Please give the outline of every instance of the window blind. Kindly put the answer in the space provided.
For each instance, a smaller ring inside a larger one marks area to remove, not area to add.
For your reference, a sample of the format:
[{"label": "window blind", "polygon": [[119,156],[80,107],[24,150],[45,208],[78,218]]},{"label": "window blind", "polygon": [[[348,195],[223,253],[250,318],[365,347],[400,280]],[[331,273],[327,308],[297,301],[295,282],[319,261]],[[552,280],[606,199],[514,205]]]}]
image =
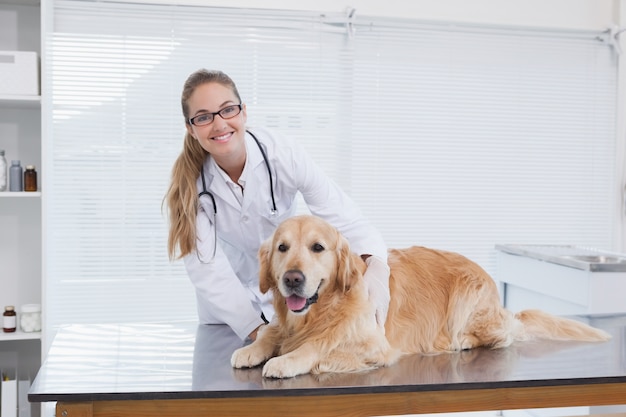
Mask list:
[{"label": "window blind", "polygon": [[611,245],[614,178],[616,62],[610,48],[591,33],[438,24],[364,16],[348,22],[343,15],[327,13],[60,0],[54,2],[54,26],[46,36],[51,49],[44,75],[52,96],[52,113],[43,117],[51,136],[46,139],[44,193],[47,335],[65,323],[183,320],[196,318],[193,289],[180,261],[170,263],[166,255],[167,219],[160,209],[173,162],[182,148],[184,128],[180,105],[181,86],[189,73],[201,67],[221,69],[233,77],[248,108],[249,126],[263,125],[299,140],[328,174],[346,190],[381,231],[391,248],[418,244],[459,251],[480,263],[495,276],[495,243],[578,244],[605,248]]}]

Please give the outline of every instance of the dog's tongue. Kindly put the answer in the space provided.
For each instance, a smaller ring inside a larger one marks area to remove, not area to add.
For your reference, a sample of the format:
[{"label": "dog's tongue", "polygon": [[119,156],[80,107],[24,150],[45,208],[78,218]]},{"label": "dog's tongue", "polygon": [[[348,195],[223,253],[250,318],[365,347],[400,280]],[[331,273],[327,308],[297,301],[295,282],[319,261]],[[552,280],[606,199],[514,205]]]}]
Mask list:
[{"label": "dog's tongue", "polygon": [[306,299],[302,297],[300,297],[296,295],[292,295],[287,298],[286,299],[286,303],[289,309],[293,311],[298,311],[303,309],[306,303]]}]

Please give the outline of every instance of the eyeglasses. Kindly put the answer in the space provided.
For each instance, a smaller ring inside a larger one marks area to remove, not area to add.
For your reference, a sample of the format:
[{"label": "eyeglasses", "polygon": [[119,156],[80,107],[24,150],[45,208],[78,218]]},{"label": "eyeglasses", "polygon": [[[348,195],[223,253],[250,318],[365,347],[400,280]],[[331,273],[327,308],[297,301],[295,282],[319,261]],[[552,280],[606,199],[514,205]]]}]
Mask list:
[{"label": "eyeglasses", "polygon": [[242,104],[228,106],[224,108],[217,112],[211,113],[204,113],[188,119],[188,121],[191,125],[200,126],[204,126],[212,123],[216,115],[218,115],[223,119],[228,119],[232,118],[236,116],[241,112],[242,108]]}]

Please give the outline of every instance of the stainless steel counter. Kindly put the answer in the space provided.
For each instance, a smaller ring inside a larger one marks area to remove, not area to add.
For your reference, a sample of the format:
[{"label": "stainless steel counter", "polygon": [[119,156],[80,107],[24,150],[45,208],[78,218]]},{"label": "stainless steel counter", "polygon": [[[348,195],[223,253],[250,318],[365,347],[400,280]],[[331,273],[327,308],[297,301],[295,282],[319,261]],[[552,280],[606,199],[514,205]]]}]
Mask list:
[{"label": "stainless steel counter", "polygon": [[581,317],[592,325],[608,330],[613,336],[611,341],[599,344],[581,343],[530,342],[496,350],[482,349],[432,356],[409,355],[393,366],[356,374],[305,375],[283,380],[262,378],[260,368],[238,370],[230,367],[230,355],[243,344],[230,329],[223,325],[198,325],[194,323],[93,325],[73,325],[60,330],[28,395],[30,402],[58,402],[56,415],[71,415],[77,409],[84,415],[106,415],[113,406],[117,415],[226,415],[290,415],[297,409],[297,415],[375,415],[543,407],[618,404],[626,400],[626,315]]},{"label": "stainless steel counter", "polygon": [[583,270],[597,272],[626,272],[626,255],[597,249],[576,246],[560,245],[511,245],[499,244],[494,247],[498,250],[511,254],[524,256],[557,264]]}]

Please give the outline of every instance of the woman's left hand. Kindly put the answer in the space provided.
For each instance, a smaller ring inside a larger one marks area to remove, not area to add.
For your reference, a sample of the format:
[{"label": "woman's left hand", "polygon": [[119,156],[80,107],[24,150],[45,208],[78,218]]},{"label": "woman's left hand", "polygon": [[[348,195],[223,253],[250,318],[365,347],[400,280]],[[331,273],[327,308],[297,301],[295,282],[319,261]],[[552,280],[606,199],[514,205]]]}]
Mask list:
[{"label": "woman's left hand", "polygon": [[386,262],[375,256],[362,256],[367,265],[367,269],[364,274],[364,279],[368,287],[369,299],[374,305],[376,309],[376,320],[378,325],[384,333],[386,319],[390,300],[389,281],[390,269]]}]

